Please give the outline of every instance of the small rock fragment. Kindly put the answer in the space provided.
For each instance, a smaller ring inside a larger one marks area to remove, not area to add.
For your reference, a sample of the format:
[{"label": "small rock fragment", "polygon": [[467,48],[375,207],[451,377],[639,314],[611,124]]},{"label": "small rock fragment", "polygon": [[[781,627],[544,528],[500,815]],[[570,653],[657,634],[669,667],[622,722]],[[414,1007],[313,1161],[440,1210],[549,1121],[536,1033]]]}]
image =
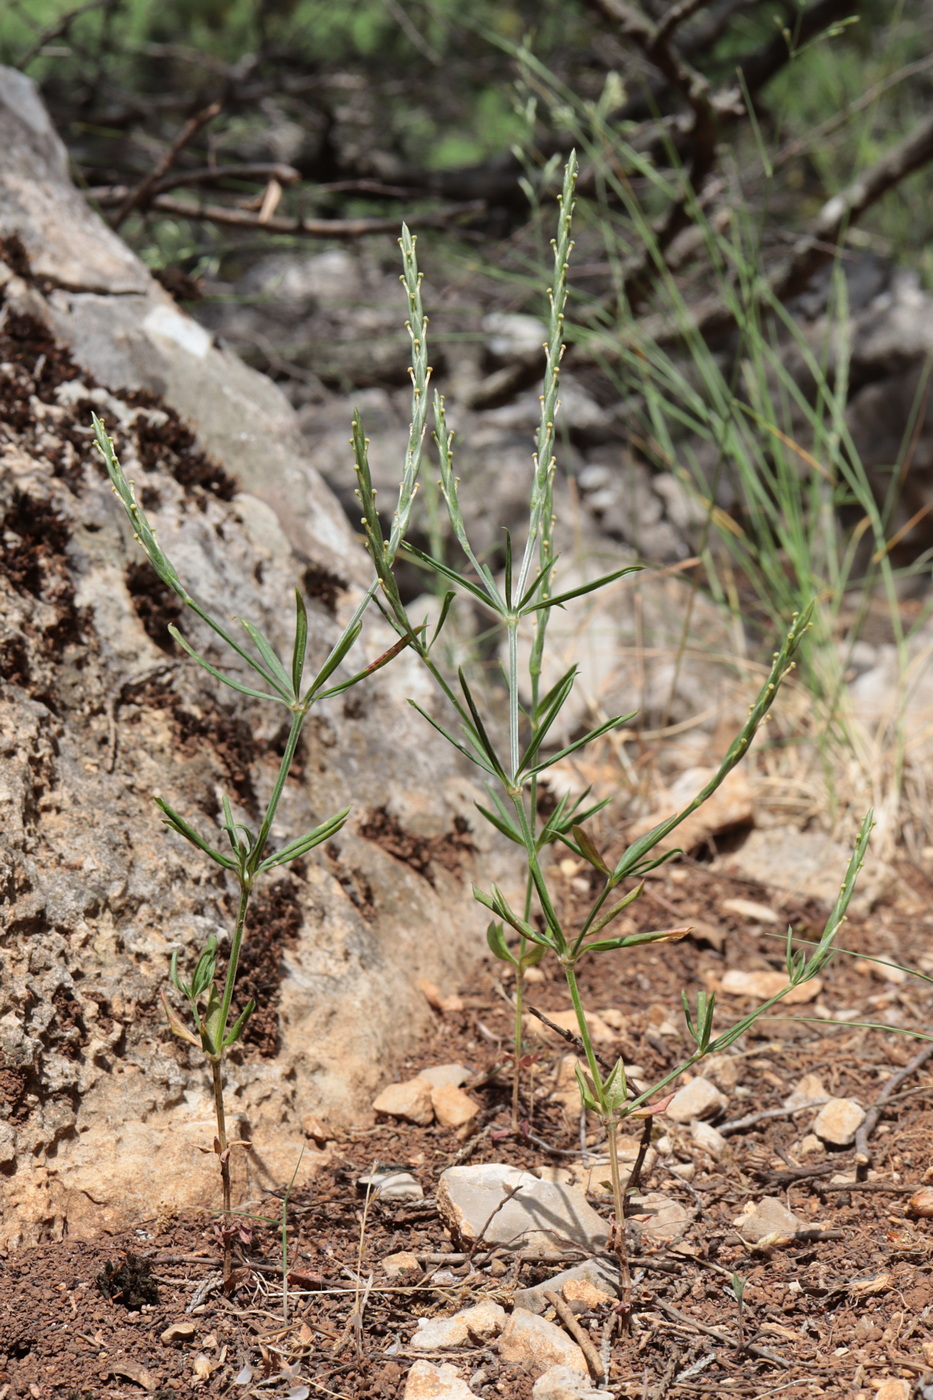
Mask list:
[{"label": "small rock fragment", "polygon": [[447,1318],[420,1318],[410,1345],[417,1350],[437,1350],[477,1343],[498,1335],[502,1332],[507,1316],[502,1306],[488,1298],[478,1304]]},{"label": "small rock fragment", "polygon": [[392,1117],[424,1126],[433,1122],[434,1114],[431,1096],[431,1085],[423,1078],[417,1077],[410,1080],[390,1085],[377,1096],[372,1105],[378,1115]]},{"label": "small rock fragment", "polygon": [[557,1292],[567,1297],[565,1290],[569,1284],[585,1283],[590,1287],[613,1298],[618,1297],[620,1282],[619,1268],[606,1259],[590,1259],[535,1286],[516,1290],[513,1296],[513,1305],[535,1313],[545,1312],[549,1304],[544,1295],[548,1292]]},{"label": "small rock fragment", "polygon": [[809,1104],[827,1100],[830,1096],[817,1074],[807,1073],[799,1080],[790,1094],[783,1100],[783,1107],[790,1109],[795,1109]]},{"label": "small rock fragment", "polygon": [[838,1146],[850,1146],[854,1141],[856,1133],[866,1116],[866,1112],[856,1100],[844,1098],[831,1098],[821,1109],[812,1125],[812,1131],[826,1143]]},{"label": "small rock fragment", "polygon": [[706,1077],[711,1079],[723,1090],[733,1090],[739,1082],[741,1061],[733,1054],[715,1054],[703,1059],[703,1070]]},{"label": "small rock fragment", "polygon": [[776,1242],[790,1238],[807,1226],[789,1211],[778,1197],[765,1197],[757,1202],[748,1202],[741,1215],[733,1223],[746,1243],[759,1243],[765,1240]]},{"label": "small rock fragment", "polygon": [[575,1313],[582,1313],[598,1307],[605,1303],[614,1301],[613,1297],[602,1289],[594,1285],[585,1278],[575,1278],[566,1280],[561,1289],[563,1298]]},{"label": "small rock fragment", "polygon": [[452,1063],[426,1067],[418,1072],[418,1077],[426,1080],[433,1086],[452,1085],[459,1088],[469,1080],[471,1076],[470,1071],[462,1065]]},{"label": "small rock fragment", "polygon": [[323,1147],[329,1141],[333,1140],[335,1135],[328,1127],[316,1114],[308,1113],[302,1119],[302,1130],[306,1138],[314,1142],[316,1146]]},{"label": "small rock fragment", "polygon": [[757,901],[739,897],[723,901],[721,908],[723,912],[732,913],[741,918],[760,923],[775,924],[780,923],[780,918],[772,908]]},{"label": "small rock fragment", "polygon": [[634,1215],[634,1225],[641,1239],[669,1243],[678,1239],[692,1219],[692,1213],[681,1204],[658,1192],[651,1192],[641,1197],[630,1198]]},{"label": "small rock fragment", "polygon": [[797,1156],[802,1157],[824,1152],[823,1144],[818,1137],[811,1133],[807,1133],[802,1139],[797,1150]]},{"label": "small rock fragment", "polygon": [[161,1333],[161,1341],[166,1344],[171,1344],[190,1340],[196,1335],[196,1323],[182,1321],[171,1325]]},{"label": "small rock fragment", "polygon": [[480,1106],[460,1088],[452,1084],[443,1084],[431,1088],[431,1100],[435,1115],[440,1125],[447,1128],[458,1128],[469,1122],[479,1114]]},{"label": "small rock fragment", "polygon": [[607,1392],[595,1388],[594,1383],[585,1372],[564,1365],[550,1368],[535,1381],[532,1392],[532,1400],[606,1400]]},{"label": "small rock fragment", "polygon": [[424,1199],[424,1191],[416,1179],[408,1172],[372,1173],[357,1179],[357,1186],[363,1190],[369,1189],[372,1195],[386,1202],[391,1201],[420,1200]]},{"label": "small rock fragment", "polygon": [[[745,996],[764,1001],[778,994],[789,983],[786,973],[778,971],[744,971],[732,969],[724,974],[721,983],[721,992],[731,995]],[[782,1000],[786,1004],[799,1004],[814,1000],[824,986],[820,977],[813,977],[790,990]]]},{"label": "small rock fragment", "polygon": [[695,1120],[691,1126],[691,1137],[698,1147],[716,1160],[720,1160],[728,1149],[727,1139],[713,1126],[705,1122]]},{"label": "small rock fragment", "polygon": [[687,1124],[694,1120],[711,1117],[725,1108],[727,1104],[726,1096],[709,1080],[701,1075],[679,1088],[665,1111],[668,1117],[675,1123]]},{"label": "small rock fragment", "polygon": [[933,1217],[933,1187],[924,1187],[913,1193],[908,1204],[908,1213],[921,1218],[928,1218]]},{"label": "small rock fragment", "polygon": [[875,1400],[909,1400],[912,1388],[911,1382],[905,1379],[890,1378],[883,1381],[875,1393]]},{"label": "small rock fragment", "polygon": [[384,1257],[382,1261],[382,1267],[387,1276],[391,1278],[399,1277],[409,1274],[421,1274],[421,1265],[416,1256],[406,1251],[401,1251]]},{"label": "small rock fragment", "polygon": [[499,1340],[499,1355],[506,1363],[519,1364],[536,1377],[554,1366],[566,1366],[586,1374],[587,1367],[582,1351],[561,1328],[542,1317],[517,1307],[509,1318]]},{"label": "small rock fragment", "polygon": [[[543,1182],[531,1174],[503,1164],[485,1163],[446,1169],[439,1179],[436,1196],[439,1213],[456,1238],[469,1245],[486,1226],[483,1242],[546,1252],[560,1247],[562,1241],[571,1240],[590,1249],[600,1248],[607,1242],[609,1233],[607,1224],[588,1203],[582,1192],[561,1183]],[[510,1200],[505,1197],[516,1187],[520,1188]]]},{"label": "small rock fragment", "polygon": [[463,1010],[463,999],[455,993],[443,997],[435,983],[423,978],[418,980],[418,987],[431,1007],[442,1014],[451,1014]]},{"label": "small rock fragment", "polygon": [[408,1373],[402,1400],[476,1400],[476,1396],[455,1366],[449,1363],[436,1366],[426,1360],[416,1360]]}]

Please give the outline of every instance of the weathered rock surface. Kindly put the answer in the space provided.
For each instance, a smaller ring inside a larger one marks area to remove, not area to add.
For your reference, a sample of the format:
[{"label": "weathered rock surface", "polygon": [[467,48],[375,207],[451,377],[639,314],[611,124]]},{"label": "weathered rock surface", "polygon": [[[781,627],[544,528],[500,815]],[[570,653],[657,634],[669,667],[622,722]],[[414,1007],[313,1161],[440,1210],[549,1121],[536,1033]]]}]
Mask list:
[{"label": "weathered rock surface", "polygon": [[413,1364],[406,1378],[403,1400],[475,1400],[474,1393],[456,1367],[447,1362],[437,1366],[421,1358]]},{"label": "weathered rock surface", "polygon": [[734,1222],[742,1238],[750,1243],[757,1243],[774,1237],[775,1242],[791,1237],[800,1230],[806,1228],[804,1222],[789,1211],[778,1197],[763,1197],[760,1201],[747,1203],[742,1213]]},{"label": "weathered rock surface", "polygon": [[555,1366],[565,1366],[586,1373],[586,1361],[580,1348],[560,1327],[541,1316],[516,1308],[512,1313],[499,1339],[499,1352],[502,1359],[508,1363],[521,1365],[534,1377]]},{"label": "weathered rock surface", "polygon": [[664,1113],[675,1123],[686,1124],[698,1119],[704,1119],[713,1117],[727,1106],[727,1098],[711,1081],[702,1076],[698,1076],[677,1090]]},{"label": "weathered rock surface", "polygon": [[[211,1205],[218,1193],[216,1160],[199,1152],[214,1136],[208,1077],[199,1059],[168,1036],[157,1000],[173,948],[184,963],[215,933],[223,946],[231,923],[231,892],[208,863],[160,825],[156,793],[210,831],[224,791],[249,823],[270,791],[281,751],[283,713],[220,687],[181,653],[165,629],[178,612],[134,546],[90,446],[91,408],[105,419],[164,545],[194,591],[226,613],[250,618],[283,650],[290,645],[293,588],[301,582],[309,603],[310,657],[323,657],[357,601],[369,571],[336,500],[307,461],[291,408],[272,384],[214,345],[86,205],[69,181],[66,155],[28,79],[0,69],[0,675],[0,1082],[5,1103],[3,1242],[32,1241],[185,1204]],[[350,802],[355,811],[339,839],[257,890],[241,971],[243,998],[255,991],[262,1005],[227,1072],[231,1136],[255,1141],[258,1153],[234,1155],[237,1194],[289,1179],[299,1153],[302,1117],[320,1110],[335,1125],[356,1115],[429,1015],[416,979],[454,983],[479,945],[468,880],[483,833],[473,830],[472,793],[441,744],[404,703],[408,693],[433,704],[422,678],[404,656],[367,687],[330,703],[312,716],[272,834],[278,844]],[[379,655],[392,638],[374,617],[352,658],[360,664]],[[210,648],[209,635],[182,619],[195,647]]]},{"label": "weathered rock surface", "polygon": [[603,1400],[607,1392],[596,1387],[585,1372],[572,1367],[556,1366],[543,1373],[535,1382],[532,1391],[532,1400]]},{"label": "weathered rock surface", "polygon": [[441,1350],[447,1348],[478,1344],[501,1333],[506,1322],[506,1311],[501,1305],[490,1299],[483,1299],[481,1302],[448,1318],[420,1318],[411,1340],[411,1346],[417,1350]]},{"label": "weathered rock surface", "polygon": [[542,1181],[530,1173],[494,1162],[449,1168],[440,1177],[436,1193],[439,1213],[455,1237],[468,1245],[482,1233],[483,1242],[540,1252],[557,1251],[571,1243],[595,1250],[608,1241],[608,1225],[588,1203],[582,1193],[562,1183]]}]

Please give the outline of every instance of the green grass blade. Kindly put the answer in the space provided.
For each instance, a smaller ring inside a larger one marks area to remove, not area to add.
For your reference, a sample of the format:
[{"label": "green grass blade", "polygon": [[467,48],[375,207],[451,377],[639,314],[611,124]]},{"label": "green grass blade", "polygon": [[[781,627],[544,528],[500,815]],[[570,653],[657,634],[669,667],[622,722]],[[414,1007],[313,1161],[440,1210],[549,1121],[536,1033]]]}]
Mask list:
[{"label": "green grass blade", "polygon": [[306,607],[300,591],[296,589],[295,593],[296,603],[296,616],[295,637],[292,660],[291,677],[293,696],[297,699],[301,694],[301,684],[307,648],[308,627]]}]

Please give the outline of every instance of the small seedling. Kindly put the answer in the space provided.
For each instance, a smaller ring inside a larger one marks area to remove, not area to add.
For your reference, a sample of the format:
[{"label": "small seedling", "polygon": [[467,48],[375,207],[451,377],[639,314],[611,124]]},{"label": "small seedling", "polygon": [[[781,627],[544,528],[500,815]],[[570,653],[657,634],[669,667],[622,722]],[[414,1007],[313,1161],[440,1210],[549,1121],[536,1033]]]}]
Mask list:
[{"label": "small seedling", "polygon": [[[690,931],[685,927],[615,935],[609,926],[643,894],[646,876],[680,852],[661,847],[683,820],[708,800],[747,752],[797,654],[810,623],[812,606],[795,616],[746,721],[713,776],[691,801],[634,843],[612,864],[584,825],[604,804],[585,807],[586,796],[562,798],[548,818],[539,815],[538,780],[555,764],[634,717],[616,716],[555,751],[547,743],[574,685],[574,667],[542,694],[547,619],[553,607],[565,607],[633,571],[634,565],[565,592],[555,590],[556,558],[553,550],[555,437],[576,163],[572,156],[565,173],[556,241],[541,415],[531,477],[527,536],[518,556],[506,531],[503,574],[499,578],[473,547],[460,503],[443,401],[435,392],[433,414],[440,483],[452,534],[465,559],[461,571],[404,541],[404,523],[410,517],[427,425],[429,371],[424,316],[414,242],[406,227],[402,233],[403,277],[408,296],[413,388],[410,445],[391,535],[386,540],[376,507],[362,426],[357,418],[353,426],[358,488],[366,539],[381,586],[379,607],[431,674],[457,721],[456,731],[414,706],[481,775],[489,796],[479,813],[507,840],[521,849],[527,875],[523,905],[515,909],[499,887],[474,888],[475,898],[494,916],[487,933],[490,950],[516,972],[515,1074],[521,1059],[522,978],[526,969],[551,954],[565,975],[587,1064],[576,1071],[582,1101],[606,1129],[614,1201],[615,1239],[627,1295],[623,1195],[618,1157],[618,1130],[625,1118],[661,1112],[667,1101],[655,1097],[707,1054],[724,1050],[794,987],[816,975],[830,958],[867,846],[873,818],[866,816],[842,888],[822,933],[808,957],[787,940],[787,987],[719,1035],[713,1035],[715,996],[700,992],[694,1009],[682,995],[687,1029],[696,1046],[692,1055],[647,1090],[631,1090],[622,1058],[606,1071],[594,1051],[578,985],[577,968],[584,958],[643,945],[677,941]],[[499,743],[496,719],[462,669],[452,677],[435,658],[433,646],[456,597],[482,609],[505,633],[506,741]],[[566,926],[541,853],[559,842],[592,868],[602,884],[588,911],[574,928]],[[446,585],[439,623],[432,636],[411,622],[392,569],[401,541],[406,554]],[[519,628],[534,628],[526,677],[520,677]],[[518,1117],[517,1077],[513,1085],[513,1127]],[[515,949],[507,942],[506,927],[519,939]]]},{"label": "small seedling", "polygon": [[[210,937],[187,980],[179,970],[177,950],[172,956],[168,979],[187,1005],[187,1023],[163,992],[165,1011],[172,1033],[199,1050],[210,1065],[217,1132],[212,1148],[219,1158],[225,1216],[232,1211],[229,1153],[236,1147],[248,1148],[250,1144],[227,1139],[222,1068],[226,1054],[240,1040],[256,1005],[252,998],[235,1014],[232,1007],[251,894],[259,877],[304,856],[340,831],[349,814],[349,806],[278,849],[269,850],[270,832],[295,755],[303,725],[314,703],[342,694],[385,664],[408,643],[405,638],[367,667],[345,679],[334,678],[361,632],[363,615],[373,595],[370,588],[309,683],[305,679],[308,637],[307,613],[301,593],[296,590],[294,640],[289,664],[284,664],[260,629],[247,620],[240,620],[247,639],[242,645],[186,588],[160,544],[120,464],[102,422],[94,416],[95,437],[113,488],[127,515],[135,537],[158,576],[248,669],[236,675],[220,669],[198,652],[173,624],[168,629],[175,640],[210,676],[243,695],[283,706],[289,714],[288,737],[270,797],[256,830],[236,821],[229,798],[222,796],[223,831],[230,851],[221,850],[162,798],[156,798],[167,826],[231,876],[237,890],[237,909],[223,988],[219,991],[215,981],[218,950],[216,939]],[[224,1277],[230,1278],[232,1240],[224,1235]]]}]

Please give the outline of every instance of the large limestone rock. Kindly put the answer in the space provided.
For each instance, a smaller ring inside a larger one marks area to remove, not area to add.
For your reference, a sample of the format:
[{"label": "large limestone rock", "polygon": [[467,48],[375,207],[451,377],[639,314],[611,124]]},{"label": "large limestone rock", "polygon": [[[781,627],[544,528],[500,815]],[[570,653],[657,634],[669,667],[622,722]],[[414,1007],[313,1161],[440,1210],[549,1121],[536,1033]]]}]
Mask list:
[{"label": "large limestone rock", "polygon": [[[69,181],[65,154],[29,81],[0,69],[0,1049],[0,1167],[5,1179],[0,1242],[33,1241],[184,1205],[218,1205],[216,1158],[201,1154],[215,1131],[204,1065],[168,1034],[157,1001],[174,947],[186,958],[231,927],[232,892],[213,866],[161,826],[152,798],[159,793],[204,828],[216,822],[221,791],[252,821],[275,776],[287,714],[221,688],[177,650],[165,627],[177,610],[136,549],[90,446],[90,409],[106,419],[140,497],[190,588],[224,612],[256,621],[280,648],[288,646],[296,582],[309,598],[311,657],[324,655],[368,581],[368,565],[334,498],[303,456],[291,409],[272,384],[214,345],[86,205]],[[404,655],[392,668],[313,714],[272,835],[280,842],[351,802],[354,814],[337,840],[259,889],[245,953],[243,997],[255,992],[262,1008],[228,1067],[232,1135],[256,1144],[233,1158],[239,1197],[289,1178],[301,1148],[301,1119],[318,1110],[334,1125],[354,1118],[427,1019],[419,976],[449,988],[476,951],[482,924],[468,894],[484,833],[474,824],[473,793],[438,739],[404,701],[434,702],[421,675]],[[372,660],[393,640],[374,615],[353,660]],[[196,647],[210,646],[210,637],[181,619]]]}]

